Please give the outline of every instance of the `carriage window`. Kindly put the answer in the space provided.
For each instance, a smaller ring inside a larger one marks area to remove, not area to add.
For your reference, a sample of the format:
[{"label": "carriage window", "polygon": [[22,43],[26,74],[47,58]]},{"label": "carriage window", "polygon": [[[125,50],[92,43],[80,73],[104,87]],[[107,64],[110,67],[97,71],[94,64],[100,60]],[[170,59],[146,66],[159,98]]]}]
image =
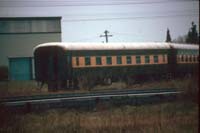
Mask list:
[{"label": "carriage window", "polygon": [[101,65],[102,64],[101,57],[96,57],[96,65]]},{"label": "carriage window", "polygon": [[182,54],[181,59],[181,61],[184,62],[184,56]]},{"label": "carriage window", "polygon": [[131,56],[126,56],[126,62],[127,64],[131,64],[132,63],[131,60]]},{"label": "carriage window", "polygon": [[154,63],[158,63],[158,56],[156,54],[154,57]]},{"label": "carriage window", "polygon": [[145,56],[145,63],[147,63],[147,65],[150,61],[149,56]]},{"label": "carriage window", "polygon": [[141,57],[140,56],[136,56],[136,64],[140,64],[141,62]]},{"label": "carriage window", "polygon": [[91,64],[90,57],[85,57],[85,65],[90,65]]},{"label": "carriage window", "polygon": [[177,60],[179,63],[180,59],[180,58],[177,54]]},{"label": "carriage window", "polygon": [[79,57],[76,57],[76,65],[79,66]]},{"label": "carriage window", "polygon": [[117,56],[117,64],[122,64],[122,57],[121,56]]},{"label": "carriage window", "polygon": [[190,54],[189,58],[189,62],[192,62],[192,56]]},{"label": "carriage window", "polygon": [[188,56],[185,56],[185,62],[188,62]]},{"label": "carriage window", "polygon": [[108,65],[112,64],[112,60],[111,56],[107,56],[106,58],[106,62]]},{"label": "carriage window", "polygon": [[163,62],[165,62],[165,55],[163,55]]},{"label": "carriage window", "polygon": [[193,56],[193,62],[196,62],[196,58],[197,57]]}]

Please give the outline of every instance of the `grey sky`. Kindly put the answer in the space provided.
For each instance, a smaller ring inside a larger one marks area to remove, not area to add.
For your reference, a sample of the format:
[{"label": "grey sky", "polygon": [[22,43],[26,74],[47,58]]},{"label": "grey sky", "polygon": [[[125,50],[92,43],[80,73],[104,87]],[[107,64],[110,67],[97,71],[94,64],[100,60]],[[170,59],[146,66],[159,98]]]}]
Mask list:
[{"label": "grey sky", "polygon": [[171,33],[172,39],[176,38],[181,35],[187,34],[193,20],[197,26],[199,30],[199,1],[191,0],[100,0],[39,0],[0,0],[0,17],[27,17],[34,16],[32,17],[44,16],[42,17],[51,16],[62,16],[62,41],[67,42],[101,42],[106,40],[99,37],[107,28],[114,37],[108,39],[111,42],[136,42],[157,41],[155,42],[165,41],[167,28],[169,28]]}]

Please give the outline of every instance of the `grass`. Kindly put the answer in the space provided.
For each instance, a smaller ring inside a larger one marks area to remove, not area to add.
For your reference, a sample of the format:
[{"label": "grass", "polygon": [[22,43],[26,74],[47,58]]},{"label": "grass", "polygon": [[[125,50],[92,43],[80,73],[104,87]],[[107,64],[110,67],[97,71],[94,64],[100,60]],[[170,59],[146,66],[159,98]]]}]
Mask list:
[{"label": "grass", "polygon": [[198,132],[198,104],[193,103],[174,102],[176,103],[168,103],[155,105],[135,106],[123,106],[116,108],[109,108],[102,110],[88,111],[90,112],[83,111],[63,109],[55,110],[51,110],[44,112],[36,113],[31,113],[23,115],[12,115],[12,118],[15,123],[9,122],[10,125],[6,125],[0,128],[0,132],[8,132],[41,133],[53,133],[57,132],[59,133],[63,133],[67,132],[72,133],[106,133],[125,133],[123,132],[130,133],[134,132],[141,133],[169,133],[173,132],[194,133]]},{"label": "grass", "polygon": [[[85,89],[65,90],[60,90],[56,92],[48,92],[47,84],[41,89],[38,87],[36,82],[34,81],[3,81],[5,82],[0,82],[0,98],[6,97],[17,96],[37,95],[43,94],[60,93],[68,93],[85,92],[89,92],[89,91]],[[184,79],[168,80],[169,81],[163,80],[160,81],[146,82],[142,84],[137,84],[129,86],[125,86],[127,85],[123,82],[117,82],[113,83],[110,85],[99,85],[94,87],[91,91],[99,91],[104,90],[102,91],[111,90],[134,89],[146,89],[165,88],[176,88],[181,89],[185,87],[185,84],[188,84],[193,83],[197,85],[198,81],[193,81],[193,79],[189,79],[185,78]]]},{"label": "grass", "polygon": [[[147,83],[140,85],[136,85],[132,87],[138,88],[165,87],[175,87],[184,90],[184,93],[180,95],[179,100],[175,101],[172,103],[166,103],[150,105],[134,106],[125,106],[115,107],[111,105],[107,105],[106,103],[99,103],[94,109],[89,111],[68,109],[67,108],[63,109],[51,110],[40,112],[35,112],[23,114],[19,114],[11,112],[5,107],[0,107],[0,132],[11,133],[13,132],[18,133],[56,133],[54,132],[63,133],[120,133],[130,133],[134,132],[139,133],[177,133],[181,132],[186,133],[198,133],[198,109],[198,91],[199,91],[197,79],[176,79],[176,80],[156,82],[152,83]],[[35,93],[35,88],[31,88],[27,82],[29,91],[24,88],[14,88],[8,85],[8,87],[11,87],[10,93],[16,91],[23,90],[27,93],[26,91]],[[20,87],[23,85],[19,84]]]},{"label": "grass", "polygon": [[39,90],[37,86],[37,83],[34,81],[4,81],[0,82],[0,97],[18,96],[23,95],[32,95],[36,94],[43,93],[47,92],[47,87],[44,87],[43,90]]}]

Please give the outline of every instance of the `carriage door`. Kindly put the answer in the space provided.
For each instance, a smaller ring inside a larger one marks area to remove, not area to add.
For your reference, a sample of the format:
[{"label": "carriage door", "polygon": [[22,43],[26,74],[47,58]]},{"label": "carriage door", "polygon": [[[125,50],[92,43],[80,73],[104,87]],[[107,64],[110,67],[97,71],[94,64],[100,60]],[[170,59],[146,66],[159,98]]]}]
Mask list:
[{"label": "carriage door", "polygon": [[48,59],[48,78],[51,80],[57,80],[58,78],[58,69],[57,71],[58,65],[58,57],[57,53],[58,55],[57,50],[55,47],[52,47],[49,54]]}]

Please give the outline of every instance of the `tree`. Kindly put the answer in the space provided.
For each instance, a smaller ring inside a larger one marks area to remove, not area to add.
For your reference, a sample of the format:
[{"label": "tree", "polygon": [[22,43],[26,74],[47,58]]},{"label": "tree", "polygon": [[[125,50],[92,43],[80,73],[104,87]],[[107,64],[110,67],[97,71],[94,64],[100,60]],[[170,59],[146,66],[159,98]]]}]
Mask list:
[{"label": "tree", "polygon": [[171,42],[171,38],[169,29],[167,29],[167,30],[166,42]]},{"label": "tree", "polygon": [[195,26],[194,22],[190,23],[192,24],[192,26],[189,30],[188,35],[187,33],[186,43],[198,44],[199,43],[198,32],[197,33],[196,24]]},{"label": "tree", "polygon": [[183,36],[179,36],[172,41],[172,42],[177,43],[186,43],[186,41],[187,35],[181,35]]}]

